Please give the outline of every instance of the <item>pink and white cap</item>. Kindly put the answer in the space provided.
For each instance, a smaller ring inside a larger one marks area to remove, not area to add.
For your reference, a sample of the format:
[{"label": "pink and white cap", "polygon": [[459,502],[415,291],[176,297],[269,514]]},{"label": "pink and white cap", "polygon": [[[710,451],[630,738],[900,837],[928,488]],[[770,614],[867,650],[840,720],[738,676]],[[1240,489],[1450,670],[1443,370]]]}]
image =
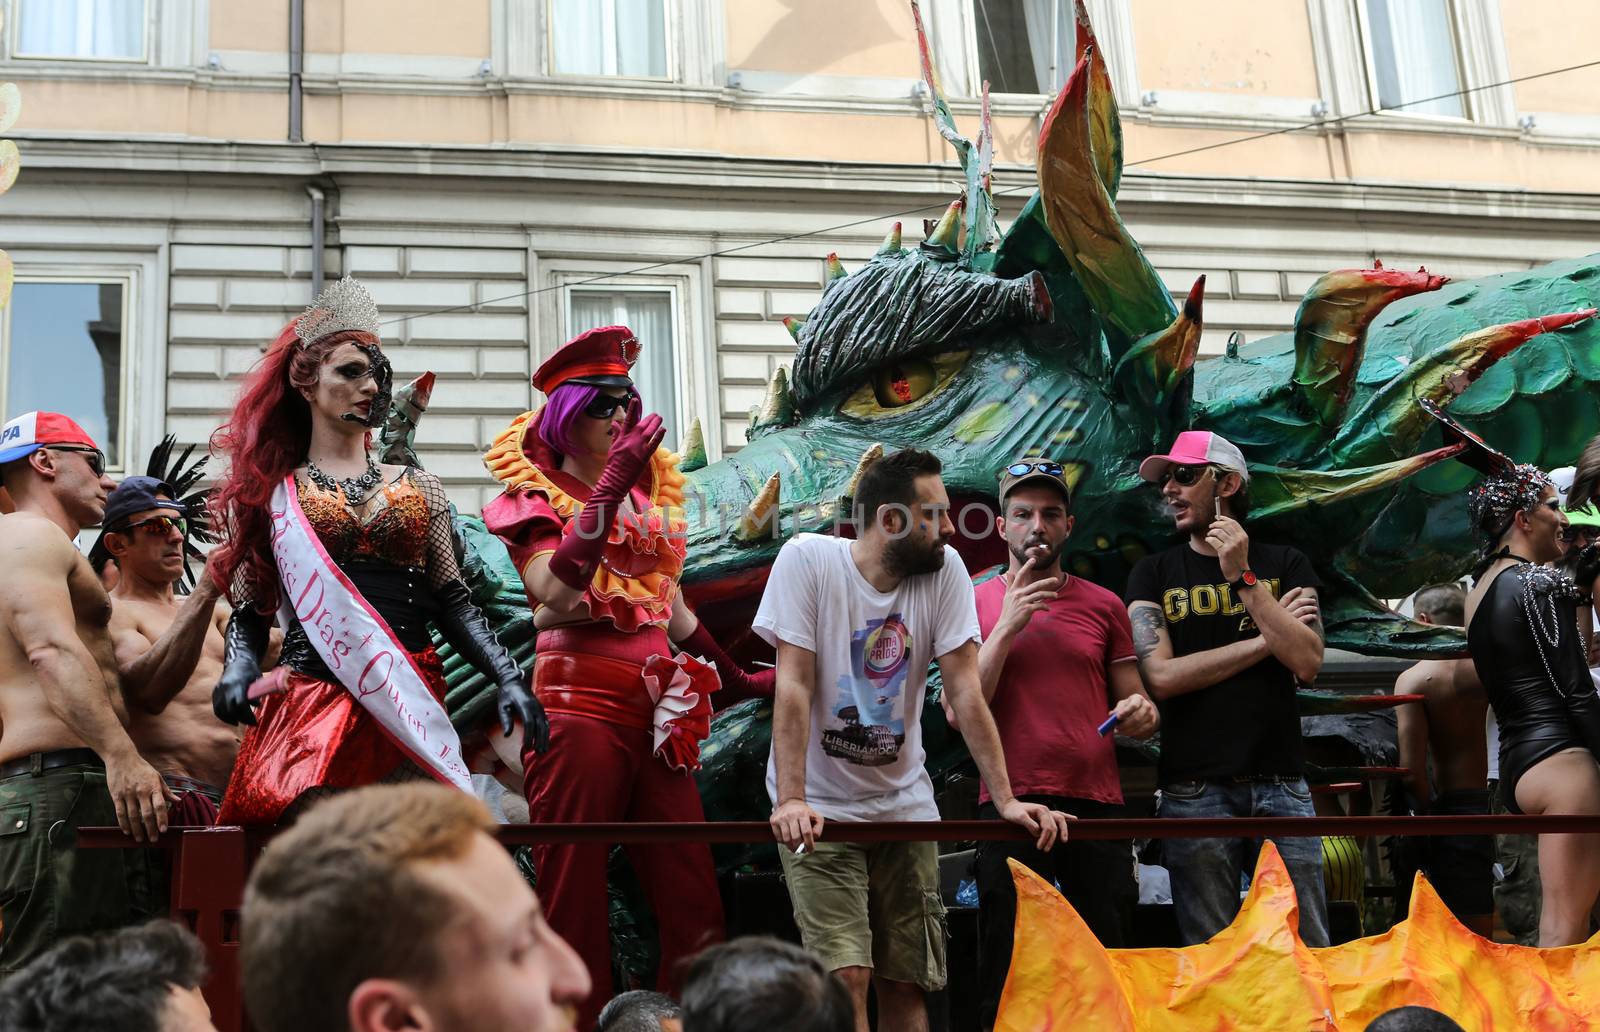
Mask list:
[{"label": "pink and white cap", "polygon": [[1168,454],[1151,456],[1142,461],[1139,468],[1139,476],[1147,482],[1160,483],[1164,473],[1172,466],[1197,466],[1212,465],[1236,472],[1248,484],[1249,474],[1245,458],[1236,446],[1218,434],[1206,431],[1185,431],[1178,435]]},{"label": "pink and white cap", "polygon": [[92,437],[70,418],[58,413],[34,411],[19,416],[5,423],[0,429],[0,464],[11,462],[24,457],[41,448],[53,445],[79,445],[91,448],[98,448]]}]

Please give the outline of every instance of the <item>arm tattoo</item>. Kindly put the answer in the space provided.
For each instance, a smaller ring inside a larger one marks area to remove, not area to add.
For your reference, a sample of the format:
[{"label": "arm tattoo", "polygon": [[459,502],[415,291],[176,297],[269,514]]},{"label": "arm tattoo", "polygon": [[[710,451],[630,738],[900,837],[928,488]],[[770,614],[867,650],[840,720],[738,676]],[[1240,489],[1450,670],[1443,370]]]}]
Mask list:
[{"label": "arm tattoo", "polygon": [[1131,616],[1134,646],[1139,660],[1145,660],[1160,643],[1160,635],[1164,622],[1162,611],[1154,606],[1140,606],[1133,609]]}]

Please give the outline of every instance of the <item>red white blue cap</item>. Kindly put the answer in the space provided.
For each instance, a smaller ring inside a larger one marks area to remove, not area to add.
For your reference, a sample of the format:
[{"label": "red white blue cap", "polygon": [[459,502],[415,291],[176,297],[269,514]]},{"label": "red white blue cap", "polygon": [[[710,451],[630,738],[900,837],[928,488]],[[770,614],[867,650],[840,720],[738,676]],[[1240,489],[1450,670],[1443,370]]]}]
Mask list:
[{"label": "red white blue cap", "polygon": [[1165,472],[1172,466],[1215,466],[1238,473],[1246,483],[1250,479],[1245,457],[1236,446],[1218,434],[1206,431],[1185,431],[1178,435],[1169,453],[1147,457],[1139,466],[1139,476],[1147,482],[1160,483]]},{"label": "red white blue cap", "polygon": [[5,423],[0,429],[0,464],[8,463],[24,457],[41,448],[57,445],[77,445],[99,449],[91,436],[69,417],[58,413],[34,411],[19,416]]}]

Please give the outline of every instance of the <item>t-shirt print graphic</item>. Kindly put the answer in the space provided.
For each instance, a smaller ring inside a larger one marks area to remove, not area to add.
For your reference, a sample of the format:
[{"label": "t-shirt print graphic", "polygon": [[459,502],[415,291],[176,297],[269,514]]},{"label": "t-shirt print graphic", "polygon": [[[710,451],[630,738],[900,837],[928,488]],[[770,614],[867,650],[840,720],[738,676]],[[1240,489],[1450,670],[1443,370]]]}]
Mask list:
[{"label": "t-shirt print graphic", "polygon": [[825,754],[864,766],[880,766],[895,763],[905,739],[902,700],[911,650],[911,635],[898,612],[882,620],[873,620],[851,635],[851,672],[839,679],[834,714],[837,723],[822,730],[821,744]]}]

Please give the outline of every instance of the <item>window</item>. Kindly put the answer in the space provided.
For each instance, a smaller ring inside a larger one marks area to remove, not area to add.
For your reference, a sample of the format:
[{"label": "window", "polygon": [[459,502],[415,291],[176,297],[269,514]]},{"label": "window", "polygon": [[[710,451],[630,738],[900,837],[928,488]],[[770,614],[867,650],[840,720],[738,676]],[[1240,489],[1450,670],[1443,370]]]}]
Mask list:
[{"label": "window", "polygon": [[1468,114],[1464,96],[1451,94],[1462,89],[1462,78],[1449,0],[1366,0],[1361,6],[1363,32],[1373,106],[1402,114],[1465,118]]},{"label": "window", "polygon": [[1075,33],[1072,13],[1067,0],[972,0],[978,76],[972,94],[980,93],[983,81],[989,81],[991,92],[1014,94],[1055,94],[1069,73]]},{"label": "window", "polygon": [[665,0],[549,0],[549,48],[551,73],[561,75],[617,76],[641,78],[668,78]]},{"label": "window", "polygon": [[15,35],[11,49],[15,57],[135,61],[145,61],[147,16],[145,0],[15,0]]},{"label": "window", "polygon": [[127,279],[78,280],[54,279],[25,279],[17,278],[10,303],[0,316],[0,409],[9,417],[30,410],[58,411],[76,420],[101,445],[112,468],[125,467],[121,457],[124,438],[125,378],[131,285]]},{"label": "window", "polygon": [[675,339],[674,296],[670,288],[622,291],[573,288],[570,292],[568,325],[570,338],[598,326],[625,325],[632,329],[641,343],[640,356],[632,374],[647,411],[659,414],[667,431],[664,446],[676,450],[680,432],[680,396],[678,347]]}]

